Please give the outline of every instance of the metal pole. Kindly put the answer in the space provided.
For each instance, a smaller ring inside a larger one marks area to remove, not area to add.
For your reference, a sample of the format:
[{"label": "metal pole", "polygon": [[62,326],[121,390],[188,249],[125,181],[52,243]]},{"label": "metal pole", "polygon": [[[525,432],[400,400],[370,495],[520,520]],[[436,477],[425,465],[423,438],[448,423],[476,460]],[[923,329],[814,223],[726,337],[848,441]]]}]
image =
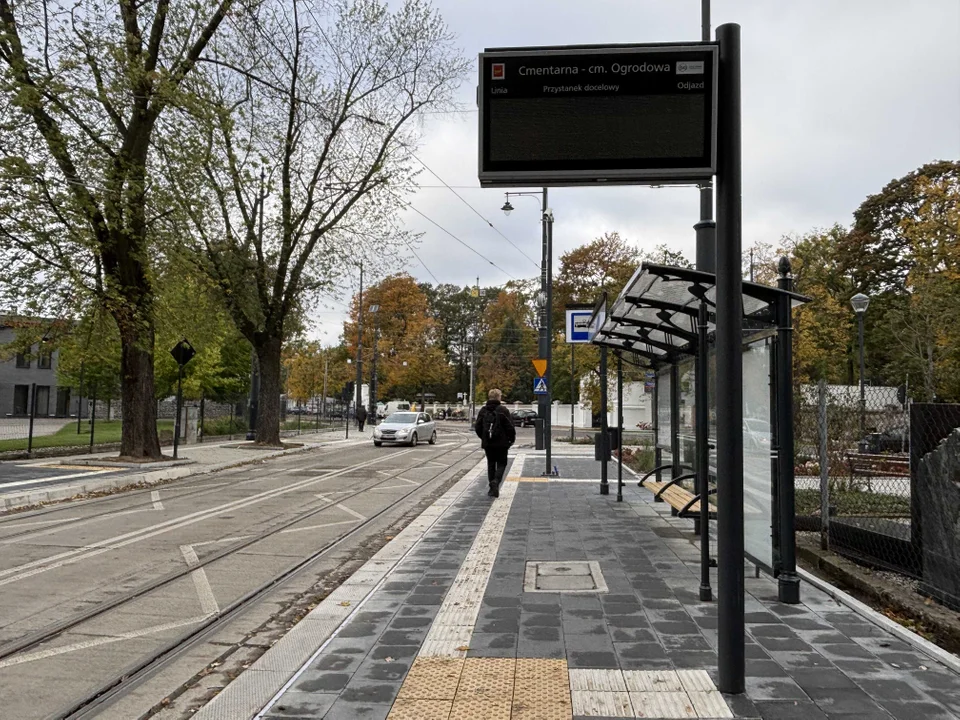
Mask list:
[{"label": "metal pole", "polygon": [[176,411],[175,428],[173,444],[173,458],[178,459],[178,449],[181,426],[182,398],[182,377],[183,365],[178,364],[178,383],[176,403]]},{"label": "metal pole", "polygon": [[609,495],[609,490],[607,470],[607,455],[609,447],[609,439],[607,413],[607,393],[608,385],[607,350],[606,346],[601,346],[600,353],[600,402],[601,432],[600,444],[601,458],[601,472],[600,495]]},{"label": "metal pole", "polygon": [[77,422],[77,434],[79,435],[81,432],[82,406],[84,377],[84,362],[81,361],[79,390],[77,399],[78,403]]},{"label": "metal pole", "polygon": [[742,334],[742,290],[741,267],[742,240],[741,207],[742,177],[740,58],[740,25],[730,23],[720,26],[717,31],[719,47],[719,90],[717,187],[718,234],[716,288],[716,331],[717,377],[722,379],[717,388],[718,561],[718,649],[719,691],[739,695],[745,691],[743,483]]},{"label": "metal pole", "polygon": [[96,402],[97,402],[96,395],[97,388],[95,382],[92,391],[92,405],[90,408],[90,429],[89,450],[92,454],[93,450],[95,431],[95,424]]},{"label": "metal pole", "polygon": [[708,313],[706,303],[701,302],[698,311],[698,333],[695,382],[695,394],[696,412],[695,417],[697,490],[700,498],[699,524],[701,561],[701,580],[699,590],[699,599],[704,602],[713,600],[710,578],[709,509],[709,402]]},{"label": "metal pole", "polygon": [[360,265],[360,283],[358,309],[357,350],[356,362],[357,366],[356,375],[355,404],[355,408],[358,412],[362,402],[362,337],[363,315],[363,263],[361,260]]},{"label": "metal pole", "polygon": [[[780,538],[780,573],[778,577],[778,591],[780,602],[797,605],[800,601],[799,579],[796,572],[794,445],[793,421],[794,417],[792,375],[792,302],[789,296],[781,296],[777,302],[778,329],[777,342],[778,355],[776,393],[778,419],[777,425]],[[794,288],[789,259],[785,256],[780,258],[778,285],[780,289],[789,292]]]},{"label": "metal pole", "polygon": [[32,447],[34,424],[36,405],[36,383],[31,383],[29,410],[28,444],[27,449],[28,454],[32,454]]},{"label": "metal pole", "polygon": [[575,351],[576,343],[571,343],[571,402],[571,421],[570,438],[571,446],[572,448],[575,438],[575,401],[576,393],[575,370]]},{"label": "metal pole", "polygon": [[680,440],[679,436],[680,416],[680,378],[678,365],[674,362],[671,366],[670,375],[671,379],[670,396],[670,437],[671,459],[671,479],[679,476],[683,473],[680,464]]},{"label": "metal pole", "polygon": [[[548,334],[547,325],[547,316],[549,312],[546,301],[549,265],[546,215],[547,203],[547,190],[545,187],[542,191],[541,210],[541,297],[543,301],[540,305],[538,348],[538,358],[543,359],[547,357]],[[546,435],[548,416],[547,394],[537,396],[538,412],[541,422],[543,448],[546,450]]]},{"label": "metal pole", "polygon": [[543,188],[544,213],[546,229],[546,354],[547,366],[545,376],[547,391],[545,398],[546,412],[544,426],[545,458],[546,462],[545,475],[553,475],[553,468],[551,459],[552,445],[552,344],[553,337],[552,318],[552,298],[553,294],[552,279],[552,250],[553,218],[547,205],[547,188]]},{"label": "metal pole", "polygon": [[479,282],[479,277],[477,277],[476,285],[477,289],[477,303],[474,315],[474,331],[471,340],[471,352],[469,382],[469,399],[467,405],[469,409],[470,423],[474,423],[475,407],[475,389],[476,341],[478,332],[480,301]]},{"label": "metal pole", "polygon": [[[716,224],[713,219],[713,189],[711,184],[708,182],[700,186],[700,221],[694,227],[696,234],[696,269],[706,272],[714,273],[716,268]],[[701,0],[701,41],[706,42],[711,41],[710,30],[710,0]]]},{"label": "metal pole", "polygon": [[830,504],[829,493],[828,442],[827,391],[827,384],[825,379],[821,379],[818,384],[818,410],[819,444],[820,485],[821,503],[820,509],[821,517],[821,549],[829,550],[829,531],[830,517],[829,508]]},{"label": "metal pole", "polygon": [[371,370],[370,393],[370,406],[368,419],[372,427],[376,425],[377,413],[377,372],[376,367],[378,343],[379,319],[379,315],[375,313],[375,321],[373,347],[373,354]]},{"label": "metal pole", "polygon": [[864,373],[864,312],[858,312],[859,360],[860,412],[860,438],[864,437],[865,433],[865,396]]},{"label": "metal pole", "polygon": [[617,417],[618,455],[617,484],[618,488],[617,493],[617,502],[623,501],[623,412],[623,375],[622,352],[617,352]]},{"label": "metal pole", "polygon": [[259,383],[258,360],[256,352],[251,350],[251,384],[249,408],[249,426],[246,438],[249,441],[255,441],[258,410],[259,392]]}]

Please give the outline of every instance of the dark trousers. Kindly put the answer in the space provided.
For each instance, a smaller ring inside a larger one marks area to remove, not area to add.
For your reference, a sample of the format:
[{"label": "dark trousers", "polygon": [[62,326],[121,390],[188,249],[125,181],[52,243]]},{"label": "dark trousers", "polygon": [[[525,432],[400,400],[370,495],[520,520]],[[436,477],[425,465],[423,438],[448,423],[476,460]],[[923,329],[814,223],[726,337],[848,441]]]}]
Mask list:
[{"label": "dark trousers", "polygon": [[358,425],[359,431],[363,431],[365,423],[365,419],[358,419]]},{"label": "dark trousers", "polygon": [[488,471],[488,480],[491,484],[502,481],[508,458],[508,448],[486,448],[485,453],[487,461]]}]

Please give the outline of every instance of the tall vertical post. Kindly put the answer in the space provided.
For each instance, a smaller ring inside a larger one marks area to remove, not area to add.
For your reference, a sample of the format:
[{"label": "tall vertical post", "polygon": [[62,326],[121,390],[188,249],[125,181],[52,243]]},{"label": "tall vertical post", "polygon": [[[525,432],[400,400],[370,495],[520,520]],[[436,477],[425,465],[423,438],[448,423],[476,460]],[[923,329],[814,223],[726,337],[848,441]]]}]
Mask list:
[{"label": "tall vertical post", "polygon": [[369,408],[369,413],[368,417],[370,425],[375,427],[377,416],[377,373],[376,366],[378,345],[379,315],[375,313],[374,328],[373,353],[372,359],[370,387]]},{"label": "tall vertical post", "polygon": [[[776,384],[778,448],[780,559],[781,565],[778,580],[778,592],[780,601],[789,604],[800,603],[799,578],[796,572],[794,448],[793,420],[794,416],[792,377],[792,302],[789,296],[781,296],[777,302],[778,338],[777,347],[777,380]],[[790,262],[784,255],[779,262],[778,288],[787,292],[792,291],[793,285]]]},{"label": "tall vertical post", "polygon": [[543,357],[547,360],[545,379],[547,387],[547,392],[545,396],[546,412],[544,422],[545,459],[546,463],[545,475],[553,475],[551,454],[552,450],[552,344],[553,337],[552,326],[552,297],[553,293],[552,276],[552,250],[553,216],[547,205],[547,188],[543,188],[544,206],[544,221],[546,229],[546,353]]},{"label": "tall vertical post", "polygon": [[821,378],[818,384],[818,414],[819,448],[820,488],[820,521],[821,549],[828,550],[830,542],[830,499],[828,455],[828,427],[827,404],[827,384],[825,379]]},{"label": "tall vertical post", "polygon": [[695,428],[697,489],[700,505],[699,522],[701,561],[701,580],[699,590],[699,599],[704,602],[712,600],[712,590],[710,580],[709,505],[709,398],[708,313],[706,303],[701,302],[698,308],[696,369],[695,378]]},{"label": "tall vertical post", "polygon": [[27,449],[28,454],[32,453],[32,448],[34,425],[34,421],[36,409],[36,383],[31,383],[30,389],[29,408],[28,442]]},{"label": "tall vertical post", "polygon": [[572,448],[575,438],[575,411],[576,393],[575,364],[575,351],[576,343],[570,343],[571,351],[571,419],[570,438],[571,446]]},{"label": "tall vertical post", "polygon": [[256,440],[256,429],[258,417],[259,387],[259,377],[258,358],[255,351],[251,349],[251,384],[249,406],[249,428],[245,440],[252,441]]},{"label": "tall vertical post", "polygon": [[356,372],[355,411],[358,411],[362,402],[362,338],[363,316],[363,263],[361,259],[360,266],[360,282],[358,312],[357,347],[356,363],[357,367]]},{"label": "tall vertical post", "polygon": [[608,400],[608,384],[607,347],[602,345],[600,349],[600,413],[601,423],[600,444],[601,472],[600,495],[609,495],[609,489],[607,467],[607,459],[609,448],[609,436],[607,412]]},{"label": "tall vertical post", "polygon": [[857,312],[858,322],[859,354],[859,377],[860,411],[859,433],[861,438],[865,436],[865,385],[864,378],[865,374],[864,351],[864,312]]},{"label": "tall vertical post", "polygon": [[97,394],[97,388],[95,382],[92,389],[92,405],[89,406],[90,418],[89,452],[93,452],[95,433],[95,429]]},{"label": "tall vertical post", "polygon": [[656,483],[661,481],[661,473],[658,468],[662,466],[662,451],[660,447],[659,438],[660,429],[659,426],[659,396],[660,390],[658,365],[653,367],[656,372],[654,384],[652,403],[652,418],[654,449],[654,468],[658,469],[655,476]]},{"label": "tall vertical post", "polygon": [[[714,273],[716,268],[716,224],[713,218],[713,190],[712,185],[708,182],[700,186],[700,220],[694,227],[696,234],[696,269],[706,272]],[[711,23],[710,16],[710,0],[701,0],[701,40],[708,43],[711,39],[710,32]]]},{"label": "tall vertical post", "polygon": [[83,402],[83,391],[84,377],[85,363],[81,361],[79,389],[77,401],[78,404],[77,409],[77,434],[79,435],[81,431],[82,408]]},{"label": "tall vertical post", "polygon": [[479,285],[479,277],[477,277],[476,285],[477,289],[477,303],[474,316],[474,330],[471,342],[471,354],[470,365],[469,388],[470,395],[467,405],[469,411],[471,427],[475,417],[475,369],[476,359],[475,354],[476,344],[476,340],[479,329],[480,296]]},{"label": "tall vertical post", "polygon": [[624,423],[623,412],[623,374],[622,351],[616,353],[617,357],[617,433],[618,441],[617,492],[617,502],[623,502],[623,427]]},{"label": "tall vertical post", "polygon": [[326,420],[326,403],[328,388],[328,354],[326,350],[324,352],[324,373],[322,397],[318,409],[317,428],[319,432],[320,420],[321,416]]},{"label": "tall vertical post", "polygon": [[719,46],[717,189],[716,355],[718,384],[717,390],[718,562],[718,651],[719,691],[740,695],[745,689],[743,485],[742,330],[742,288],[741,265],[742,241],[741,196],[742,191],[740,53],[740,25],[725,24],[716,29]]},{"label": "tall vertical post", "polygon": [[679,460],[681,452],[679,435],[680,417],[680,380],[679,367],[675,362],[671,367],[670,426],[671,467],[671,479],[683,474]]},{"label": "tall vertical post", "polygon": [[178,363],[178,377],[176,403],[176,410],[174,434],[173,445],[173,458],[178,459],[178,450],[181,427],[182,399],[182,385],[183,365]]}]

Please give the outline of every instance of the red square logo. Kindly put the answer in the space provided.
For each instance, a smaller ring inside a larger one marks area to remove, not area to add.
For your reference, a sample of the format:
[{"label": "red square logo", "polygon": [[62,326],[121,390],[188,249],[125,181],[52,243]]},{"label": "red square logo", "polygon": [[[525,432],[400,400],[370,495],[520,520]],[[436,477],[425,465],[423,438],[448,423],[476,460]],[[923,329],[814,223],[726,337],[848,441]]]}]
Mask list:
[{"label": "red square logo", "polygon": [[492,63],[492,80],[501,80],[505,79],[505,63]]}]

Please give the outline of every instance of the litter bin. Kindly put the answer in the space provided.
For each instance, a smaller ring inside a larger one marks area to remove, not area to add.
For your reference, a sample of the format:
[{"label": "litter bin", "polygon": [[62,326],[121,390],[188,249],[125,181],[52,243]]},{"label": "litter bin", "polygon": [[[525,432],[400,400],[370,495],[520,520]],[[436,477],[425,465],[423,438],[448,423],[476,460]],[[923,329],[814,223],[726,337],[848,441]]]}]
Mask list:
[{"label": "litter bin", "polygon": [[535,443],[535,450],[545,450],[544,419],[539,417],[534,419]]},{"label": "litter bin", "polygon": [[601,462],[611,460],[610,435],[599,432],[594,434],[595,454],[595,460]]},{"label": "litter bin", "polygon": [[620,428],[608,428],[609,438],[609,446],[611,450],[615,450],[619,449],[620,445]]}]

